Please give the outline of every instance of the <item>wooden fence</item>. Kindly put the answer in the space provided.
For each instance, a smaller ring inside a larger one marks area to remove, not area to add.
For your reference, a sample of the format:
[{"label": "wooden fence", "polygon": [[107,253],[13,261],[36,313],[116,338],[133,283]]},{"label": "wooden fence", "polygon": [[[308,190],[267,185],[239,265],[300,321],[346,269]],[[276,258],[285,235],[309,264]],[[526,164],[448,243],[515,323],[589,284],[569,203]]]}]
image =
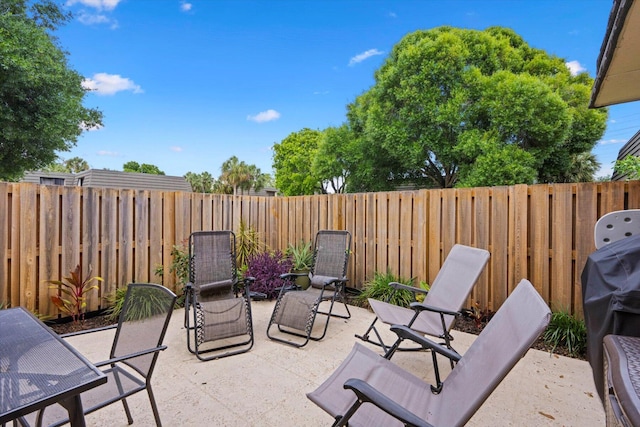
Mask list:
[{"label": "wooden fence", "polygon": [[[568,310],[582,316],[580,275],[588,255],[594,250],[593,227],[598,217],[610,211],[640,207],[640,181],[623,182],[543,185],[330,195],[277,198],[152,191],[50,186],[21,183],[0,183],[0,303],[25,307],[46,315],[55,315],[57,311],[50,301],[51,290],[45,280],[63,278],[79,263],[84,273],[103,277],[98,292],[89,293],[87,310],[91,311],[105,307],[104,297],[131,282],[161,283],[177,292],[175,277],[168,273],[173,245],[184,243],[193,230],[237,229],[241,220],[258,231],[269,248],[285,250],[289,243],[312,239],[318,229],[347,229],[353,235],[352,252],[348,275],[352,287],[360,288],[377,270],[431,283],[452,246],[459,243],[488,249],[491,253],[489,264],[476,286],[468,303],[477,303],[480,308],[497,309],[521,278],[528,278],[552,308]],[[165,265],[164,276],[156,276],[156,268]]]}]

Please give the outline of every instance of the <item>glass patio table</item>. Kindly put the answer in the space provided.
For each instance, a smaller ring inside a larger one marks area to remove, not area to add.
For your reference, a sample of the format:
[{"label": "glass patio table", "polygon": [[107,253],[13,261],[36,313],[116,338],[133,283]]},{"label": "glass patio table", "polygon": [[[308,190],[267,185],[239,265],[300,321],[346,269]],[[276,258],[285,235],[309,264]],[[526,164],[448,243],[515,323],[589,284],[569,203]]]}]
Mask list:
[{"label": "glass patio table", "polygon": [[58,403],[67,409],[71,426],[85,426],[84,417],[80,393],[107,382],[106,376],[75,349],[23,307],[0,310],[0,425],[47,406]]}]

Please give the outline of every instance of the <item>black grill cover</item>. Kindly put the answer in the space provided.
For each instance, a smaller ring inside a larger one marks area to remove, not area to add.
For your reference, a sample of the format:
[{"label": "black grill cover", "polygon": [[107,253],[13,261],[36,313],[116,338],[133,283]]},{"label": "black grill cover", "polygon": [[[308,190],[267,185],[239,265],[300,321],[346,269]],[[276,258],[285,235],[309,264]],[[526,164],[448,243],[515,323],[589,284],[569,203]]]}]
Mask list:
[{"label": "black grill cover", "polygon": [[604,401],[603,358],[603,339],[606,335],[611,334],[640,337],[640,235],[622,239],[604,246],[591,254],[587,260],[581,276],[584,314],[587,331],[587,357],[592,368],[595,384],[600,397]]}]

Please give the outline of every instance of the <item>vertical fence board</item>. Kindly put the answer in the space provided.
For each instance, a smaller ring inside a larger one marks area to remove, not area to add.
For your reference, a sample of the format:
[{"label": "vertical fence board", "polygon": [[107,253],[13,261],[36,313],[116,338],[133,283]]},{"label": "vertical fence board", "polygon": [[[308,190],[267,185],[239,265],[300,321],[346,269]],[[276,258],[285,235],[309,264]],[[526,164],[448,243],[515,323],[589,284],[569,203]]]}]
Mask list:
[{"label": "vertical fence board", "polygon": [[509,230],[512,225],[510,221],[509,198],[509,187],[495,187],[491,189],[491,195],[490,206],[487,210],[485,217],[488,224],[490,236],[490,246],[487,246],[490,250],[489,270],[490,274],[489,283],[492,287],[491,298],[491,304],[488,308],[494,311],[505,301],[508,295],[510,278],[509,273],[509,265],[513,260],[513,256],[509,250],[510,246],[509,241]]},{"label": "vertical fence board", "polygon": [[[549,186],[542,185],[530,188],[530,205],[531,213],[529,218],[530,222],[531,234],[529,243],[530,273],[530,280],[546,301],[548,301],[550,296],[549,289],[549,232],[550,228],[549,201]],[[535,249],[530,248],[535,244]]]},{"label": "vertical fence board", "polygon": [[[387,233],[387,262],[389,266],[394,273],[402,276],[407,279],[411,278],[404,275],[400,269],[400,262],[399,253],[400,241],[399,228],[402,226],[401,221],[402,218],[400,210],[401,200],[401,193],[397,192],[389,193],[387,209],[389,209],[387,213],[388,217],[386,235]],[[402,244],[410,244],[410,240],[408,240]]]},{"label": "vertical fence board", "polygon": [[120,208],[119,212],[120,236],[120,240],[118,261],[119,267],[119,286],[125,286],[135,280],[134,275],[134,265],[135,261],[134,254],[134,243],[135,245],[134,229],[135,225],[134,220],[134,195],[133,190],[120,190]]},{"label": "vertical fence board", "polygon": [[38,215],[34,215],[37,210],[37,197],[36,188],[31,186],[23,186],[19,188],[20,194],[20,206],[22,217],[20,221],[20,230],[19,249],[21,254],[19,267],[20,271],[20,282],[24,284],[21,287],[20,304],[34,313],[37,309],[36,304],[37,290],[37,272],[36,249],[35,243],[37,240],[37,221]]},{"label": "vertical fence board", "polygon": [[39,281],[38,286],[39,290],[38,295],[38,311],[44,313],[50,313],[55,311],[50,299],[51,295],[49,285],[46,281],[54,278],[56,279],[60,278],[59,261],[59,252],[58,237],[60,232],[59,227],[59,223],[60,213],[59,209],[60,187],[56,186],[40,186],[39,233],[38,239],[40,248],[39,252],[38,279]]},{"label": "vertical fence board", "polygon": [[[100,219],[100,201],[102,190],[91,188],[82,188],[82,195],[82,274],[84,278],[93,277],[98,276],[99,266],[99,243],[100,227],[99,223]],[[101,298],[107,296],[97,292],[91,291],[86,294],[87,311],[93,311],[97,310],[105,304]],[[89,285],[98,285],[98,282],[93,282]]]},{"label": "vertical fence board", "polygon": [[[163,214],[162,210],[163,206],[163,193],[159,191],[152,191],[149,195],[149,219],[150,217],[148,242],[149,250],[149,258],[150,276],[149,281],[156,283],[160,283],[161,279],[156,273],[156,269],[163,265]],[[210,219],[210,209],[208,218]]]},{"label": "vertical fence board", "polygon": [[551,268],[550,272],[551,276],[556,282],[556,286],[549,289],[550,294],[549,297],[552,309],[559,309],[570,310],[572,305],[572,269],[573,261],[572,257],[573,237],[572,217],[573,209],[573,193],[571,184],[557,184],[553,186],[551,236],[551,246],[553,250],[551,261]]},{"label": "vertical fence board", "polygon": [[416,278],[414,285],[418,286],[419,280],[412,270],[412,253],[416,238],[415,239],[413,224],[413,214],[414,207],[413,203],[414,197],[414,193],[410,192],[405,192],[400,194],[400,223],[398,239],[398,250],[400,266],[399,267],[399,272],[402,277],[411,278]]},{"label": "vertical fence board", "polygon": [[100,244],[100,264],[96,272],[103,280],[100,285],[101,287],[101,295],[108,295],[114,293],[118,287],[127,285],[119,282],[117,277],[119,236],[118,229],[119,191],[112,189],[104,189],[103,194],[101,212],[101,222],[100,227],[101,233]]}]

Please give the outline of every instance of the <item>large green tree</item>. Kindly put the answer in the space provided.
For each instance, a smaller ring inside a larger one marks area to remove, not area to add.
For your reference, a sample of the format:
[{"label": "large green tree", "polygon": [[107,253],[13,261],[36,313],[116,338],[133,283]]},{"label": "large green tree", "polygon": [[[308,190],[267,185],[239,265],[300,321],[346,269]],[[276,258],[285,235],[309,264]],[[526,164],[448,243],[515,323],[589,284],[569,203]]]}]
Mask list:
[{"label": "large green tree", "polygon": [[38,170],[54,162],[57,158],[57,152],[68,151],[74,146],[83,130],[101,125],[102,115],[98,110],[86,108],[82,104],[86,91],[82,86],[83,77],[68,66],[66,56],[52,32],[71,17],[52,1],[0,0],[0,180],[17,180],[26,170]]},{"label": "large green tree", "polygon": [[165,175],[164,171],[160,170],[158,166],[152,164],[148,164],[144,163],[140,164],[134,161],[128,161],[123,166],[123,171],[126,172],[142,173],[158,175]]},{"label": "large green tree", "polygon": [[383,65],[375,74],[375,84],[348,106],[348,122],[355,135],[351,153],[358,156],[350,173],[349,191],[392,189],[399,181],[408,180],[436,187],[452,187],[456,185],[494,185],[541,182],[563,182],[572,174],[580,154],[589,153],[604,132],[607,114],[606,109],[587,109],[592,80],[585,72],[573,77],[562,59],[530,46],[512,30],[494,26],[483,31],[460,29],[445,26],[426,31],[417,31],[406,36],[396,45]]},{"label": "large green tree", "polygon": [[320,184],[322,188],[322,193],[344,193],[347,189],[350,170],[353,166],[353,154],[350,149],[353,144],[353,135],[348,126],[344,124],[339,127],[331,127],[324,129],[318,142],[318,146],[316,154],[312,162],[312,174],[320,180]]},{"label": "large green tree", "polygon": [[300,131],[291,133],[279,143],[274,144],[273,166],[275,174],[275,184],[283,196],[306,195],[313,194],[322,191],[321,181],[313,172],[312,164],[318,152],[318,146],[322,136],[321,131],[305,128]]}]

